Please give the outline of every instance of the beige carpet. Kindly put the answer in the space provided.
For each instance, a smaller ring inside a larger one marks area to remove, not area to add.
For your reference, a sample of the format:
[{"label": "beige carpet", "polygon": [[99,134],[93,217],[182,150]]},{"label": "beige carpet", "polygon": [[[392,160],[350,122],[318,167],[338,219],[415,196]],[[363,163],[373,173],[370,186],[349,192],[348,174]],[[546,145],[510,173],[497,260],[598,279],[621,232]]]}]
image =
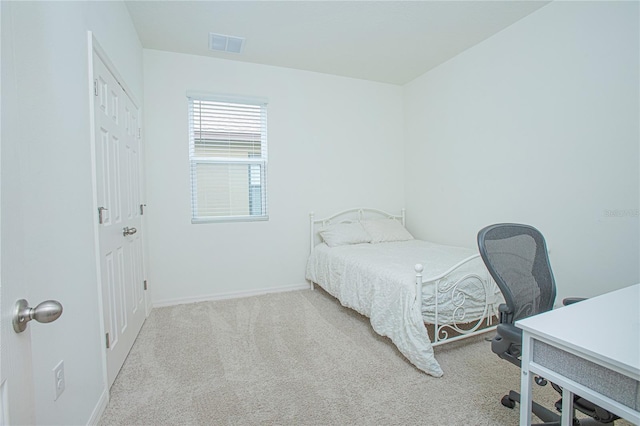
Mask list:
[{"label": "beige carpet", "polygon": [[[490,344],[481,336],[435,348],[436,356],[444,371],[444,377],[435,378],[422,373],[405,360],[390,341],[374,333],[365,317],[341,306],[338,301],[320,290],[306,290],[221,301],[199,303],[153,309],[111,390],[110,402],[101,420],[101,425],[472,425],[518,425],[518,411],[501,406],[499,400],[507,390],[519,388],[519,369],[491,353]],[[558,396],[549,386],[542,388],[534,385],[534,398],[545,405],[551,404]]]}]

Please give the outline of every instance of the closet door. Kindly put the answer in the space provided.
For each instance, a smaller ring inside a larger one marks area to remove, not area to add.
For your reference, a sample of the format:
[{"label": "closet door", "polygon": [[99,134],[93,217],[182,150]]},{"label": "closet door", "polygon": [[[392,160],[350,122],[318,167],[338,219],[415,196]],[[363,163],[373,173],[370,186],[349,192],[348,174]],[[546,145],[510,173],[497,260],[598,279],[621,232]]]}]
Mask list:
[{"label": "closet door", "polygon": [[108,384],[112,385],[141,328],[145,318],[144,284],[140,187],[141,165],[139,111],[99,55],[94,51],[93,57],[94,79],[95,151],[96,155],[97,213],[101,280],[104,318]]}]

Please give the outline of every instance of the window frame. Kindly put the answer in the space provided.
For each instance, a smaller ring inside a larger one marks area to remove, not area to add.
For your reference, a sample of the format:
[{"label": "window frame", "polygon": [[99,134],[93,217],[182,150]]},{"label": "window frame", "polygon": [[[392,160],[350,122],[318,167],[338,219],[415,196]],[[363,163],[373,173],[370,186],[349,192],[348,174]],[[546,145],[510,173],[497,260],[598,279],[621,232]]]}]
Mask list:
[{"label": "window frame", "polygon": [[[222,95],[199,92],[187,91],[190,181],[191,223],[247,222],[264,221],[269,221],[268,208],[268,188],[267,184],[268,162],[267,150],[268,146],[267,139],[267,108],[268,102],[266,98],[229,95]],[[227,157],[216,155],[203,156],[196,154],[196,132],[194,126],[194,101],[218,103],[260,108],[260,152],[258,156],[250,154],[245,158]],[[248,210],[248,214],[234,214],[215,216],[198,215],[198,176],[197,167],[201,164],[217,164],[230,166],[247,165]],[[252,201],[255,191],[258,186],[260,195],[258,203],[259,209],[258,214],[251,214],[256,204]],[[254,173],[257,165],[260,182],[259,186],[255,185],[256,179]]]}]

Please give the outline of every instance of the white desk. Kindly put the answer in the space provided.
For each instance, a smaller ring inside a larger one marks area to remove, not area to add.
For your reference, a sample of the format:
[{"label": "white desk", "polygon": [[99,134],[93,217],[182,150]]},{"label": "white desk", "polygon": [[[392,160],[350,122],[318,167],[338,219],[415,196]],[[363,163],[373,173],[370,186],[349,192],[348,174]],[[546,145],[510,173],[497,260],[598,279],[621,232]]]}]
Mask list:
[{"label": "white desk", "polygon": [[563,387],[562,425],[572,425],[571,420],[573,394],[577,394],[598,405],[636,424],[640,424],[640,284],[638,284],[518,321],[514,324],[523,330],[520,425],[531,425],[531,389],[533,376],[539,375]]}]

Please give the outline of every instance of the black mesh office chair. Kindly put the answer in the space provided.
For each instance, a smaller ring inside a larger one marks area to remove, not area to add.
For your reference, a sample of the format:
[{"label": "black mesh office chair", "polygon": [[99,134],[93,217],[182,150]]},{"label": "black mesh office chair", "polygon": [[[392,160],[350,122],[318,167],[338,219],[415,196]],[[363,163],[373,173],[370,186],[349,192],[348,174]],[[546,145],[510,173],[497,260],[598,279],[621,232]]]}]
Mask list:
[{"label": "black mesh office chair", "polygon": [[[492,225],[484,228],[478,234],[477,240],[480,254],[488,270],[504,296],[505,304],[499,305],[500,321],[497,327],[497,333],[492,341],[492,351],[500,357],[520,367],[522,330],[513,325],[517,320],[541,313],[552,309],[556,295],[556,287],[548,256],[545,239],[537,229],[527,225],[506,223]],[[614,422],[618,417],[576,395],[574,399],[574,408],[588,415],[594,419],[574,420],[574,424],[601,424]],[[534,402],[531,411],[546,424],[560,424],[560,415]],[[520,395],[513,390],[500,401],[505,407],[514,408],[516,402],[520,402]],[[565,305],[577,302],[582,299],[570,298],[562,300]],[[536,377],[536,383],[543,386],[547,383],[545,379]],[[557,411],[561,410],[562,400],[555,403]],[[553,388],[562,393],[561,388],[552,383]]]}]

